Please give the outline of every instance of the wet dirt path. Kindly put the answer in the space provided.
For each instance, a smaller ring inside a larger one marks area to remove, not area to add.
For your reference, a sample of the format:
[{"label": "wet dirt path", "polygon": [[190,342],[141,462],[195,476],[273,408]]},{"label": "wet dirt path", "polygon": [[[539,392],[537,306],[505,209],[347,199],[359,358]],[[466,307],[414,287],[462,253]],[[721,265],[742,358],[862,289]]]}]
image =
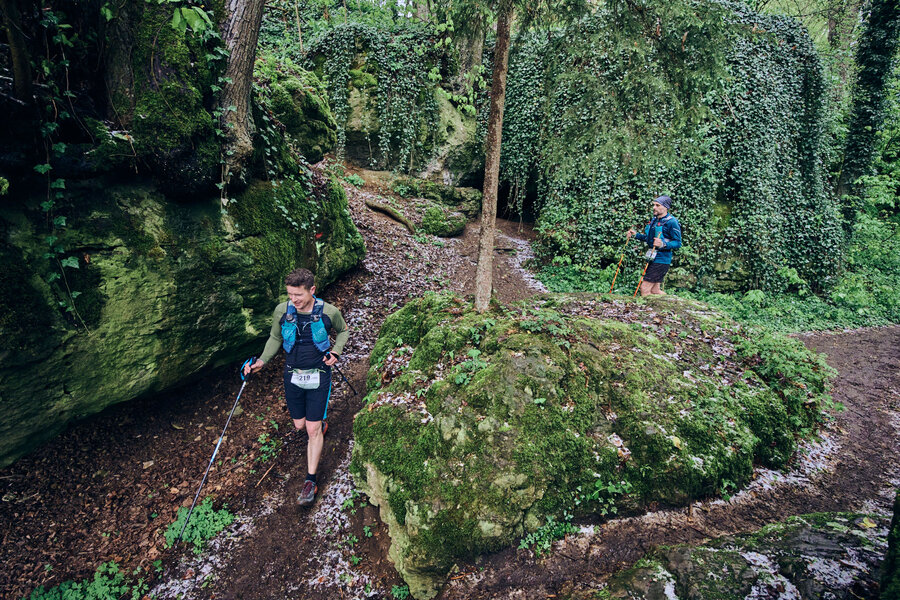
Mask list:
[{"label": "wet dirt path", "polygon": [[663,510],[585,527],[585,532],[557,543],[549,557],[536,560],[528,550],[508,549],[462,567],[464,576],[449,582],[438,599],[531,599],[586,594],[599,588],[611,574],[632,564],[655,545],[700,542],[713,537],[756,530],[765,525],[798,514],[829,511],[862,511],[889,514],[900,479],[900,334],[900,326],[839,333],[799,336],[809,348],[826,354],[828,363],[838,371],[833,398],[846,408],[837,413],[818,441],[804,446],[805,456],[799,457],[790,473],[782,474],[761,470],[753,484],[726,503],[721,500],[695,502],[689,509]]},{"label": "wet dirt path", "polygon": [[[199,559],[182,561],[153,592],[160,598],[216,598],[233,599],[386,597],[391,587],[403,583],[387,558],[389,543],[385,527],[378,522],[376,508],[355,501],[348,465],[352,446],[352,417],[362,406],[362,395],[354,395],[342,385],[329,406],[329,429],[320,470],[318,499],[311,509],[300,508],[295,501],[305,474],[305,434],[294,435],[273,472],[277,484],[265,498],[260,511],[244,517],[214,543],[211,551]],[[356,389],[363,392],[369,356],[384,318],[407,301],[427,291],[451,290],[464,295],[473,292],[479,226],[471,222],[461,238],[439,240],[429,236],[424,244],[387,216],[365,209],[364,198],[372,192],[347,188],[352,216],[366,241],[367,253],[362,266],[325,291],[324,298],[342,298],[340,307],[353,334],[339,365]],[[517,225],[500,221],[495,266],[496,294],[502,302],[511,302],[541,291],[537,282],[524,280],[525,272],[516,266],[529,249],[518,236]],[[360,528],[369,527],[370,540]],[[280,386],[279,381],[268,381],[266,385]],[[353,515],[345,503],[354,503]]]}]

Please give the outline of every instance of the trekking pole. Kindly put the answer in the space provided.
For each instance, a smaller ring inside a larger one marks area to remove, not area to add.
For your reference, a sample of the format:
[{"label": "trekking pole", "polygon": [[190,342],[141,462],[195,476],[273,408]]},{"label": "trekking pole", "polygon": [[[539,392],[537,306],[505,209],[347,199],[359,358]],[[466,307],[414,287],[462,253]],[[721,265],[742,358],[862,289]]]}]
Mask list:
[{"label": "trekking pole", "polygon": [[[345,383],[350,387],[354,394],[355,395],[359,394],[354,387],[346,377],[338,366],[335,364],[331,367],[336,370]],[[328,357],[333,356],[330,352],[326,354]]]},{"label": "trekking pole", "polygon": [[225,432],[238,405],[239,400],[244,389],[250,378],[250,374],[244,375],[243,371],[245,366],[249,364],[251,365],[255,363],[257,357],[252,357],[242,364],[240,371],[241,378],[243,382],[225,425],[213,453],[191,506],[188,513],[181,531],[175,543],[175,546],[180,542],[185,531],[193,510],[196,504],[203,486],[205,483],[210,470],[216,457],[224,437]]},{"label": "trekking pole", "polygon": [[[651,251],[648,252],[646,256],[646,263],[632,298],[636,297],[636,296],[640,288],[647,270],[649,266],[655,257],[657,252],[652,251],[656,248],[651,246]],[[657,235],[654,239],[658,238],[662,235],[660,230]]]},{"label": "trekking pole", "polygon": [[625,244],[623,245],[621,255],[617,265],[617,267],[608,293],[612,293],[616,279],[622,263],[629,241],[630,243],[630,238],[627,238]]}]

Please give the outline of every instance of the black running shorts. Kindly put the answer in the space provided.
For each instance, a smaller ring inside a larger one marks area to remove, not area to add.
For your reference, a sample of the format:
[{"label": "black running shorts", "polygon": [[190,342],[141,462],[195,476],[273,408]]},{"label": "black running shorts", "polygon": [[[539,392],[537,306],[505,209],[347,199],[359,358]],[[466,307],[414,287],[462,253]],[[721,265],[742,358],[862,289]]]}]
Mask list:
[{"label": "black running shorts", "polygon": [[286,368],[284,376],[285,397],[287,406],[293,420],[306,419],[313,422],[324,420],[327,416],[327,411],[331,390],[331,368],[320,369],[320,386],[316,389],[303,389],[291,383],[292,371]]},{"label": "black running shorts", "polygon": [[656,263],[654,262],[649,265],[644,277],[644,281],[650,283],[662,283],[665,276],[670,267],[669,264]]}]

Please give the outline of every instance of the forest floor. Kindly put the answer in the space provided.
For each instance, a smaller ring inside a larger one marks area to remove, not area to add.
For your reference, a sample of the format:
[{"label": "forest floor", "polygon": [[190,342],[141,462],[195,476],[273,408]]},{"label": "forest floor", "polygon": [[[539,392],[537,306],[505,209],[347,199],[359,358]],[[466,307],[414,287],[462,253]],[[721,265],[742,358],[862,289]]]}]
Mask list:
[{"label": "forest floor", "polygon": [[[248,383],[205,489],[238,517],[197,556],[188,547],[166,548],[163,533],[180,506],[189,506],[241,383],[235,371],[220,371],[151,399],[117,406],[78,424],[42,448],[0,472],[0,588],[0,598],[26,598],[37,585],[52,587],[66,580],[89,578],[100,563],[109,561],[152,581],[151,592],[159,598],[391,598],[391,588],[403,584],[388,558],[389,538],[375,508],[355,493],[347,468],[352,447],[352,418],[363,403],[342,381],[334,385],[316,503],[306,510],[295,505],[305,473],[305,434],[294,433],[284,403],[278,360]],[[752,485],[728,501],[709,499],[679,510],[662,509],[603,522],[583,523],[582,532],[557,543],[549,556],[537,559],[530,551],[511,548],[464,565],[443,590],[440,598],[546,598],[592,591],[610,575],[656,545],[700,541],[720,535],[749,531],[792,515],[818,511],[848,510],[887,513],[900,475],[900,327],[801,336],[806,345],[825,354],[839,373],[833,397],[845,406],[814,441],[807,443],[788,473],[759,470]],[[464,295],[472,292],[479,227],[471,223],[460,238],[415,237],[390,218],[365,208],[366,194],[391,195],[371,184],[347,188],[352,215],[367,244],[365,261],[321,294],[341,309],[353,333],[339,366],[357,390],[363,391],[369,355],[385,317],[406,301],[428,290],[451,290]],[[510,303],[542,291],[542,287],[522,268],[532,233],[515,222],[499,221],[494,277],[498,301]],[[357,170],[368,182],[378,179]]]}]

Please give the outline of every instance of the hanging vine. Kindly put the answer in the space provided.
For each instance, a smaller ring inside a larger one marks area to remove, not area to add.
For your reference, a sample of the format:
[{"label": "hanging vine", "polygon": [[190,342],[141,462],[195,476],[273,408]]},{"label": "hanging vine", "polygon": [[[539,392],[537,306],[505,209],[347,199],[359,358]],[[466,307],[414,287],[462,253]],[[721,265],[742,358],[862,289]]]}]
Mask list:
[{"label": "hanging vine", "polygon": [[374,166],[381,168],[389,167],[408,172],[426,161],[435,143],[438,124],[438,106],[435,98],[436,84],[433,67],[440,64],[443,52],[437,45],[437,33],[427,26],[410,26],[391,31],[357,23],[350,23],[330,30],[312,44],[309,51],[309,67],[326,80],[332,110],[338,127],[337,153],[342,156],[347,144],[346,127],[351,114],[350,93],[352,87],[370,86],[375,99],[375,113],[378,123],[378,161]]}]

